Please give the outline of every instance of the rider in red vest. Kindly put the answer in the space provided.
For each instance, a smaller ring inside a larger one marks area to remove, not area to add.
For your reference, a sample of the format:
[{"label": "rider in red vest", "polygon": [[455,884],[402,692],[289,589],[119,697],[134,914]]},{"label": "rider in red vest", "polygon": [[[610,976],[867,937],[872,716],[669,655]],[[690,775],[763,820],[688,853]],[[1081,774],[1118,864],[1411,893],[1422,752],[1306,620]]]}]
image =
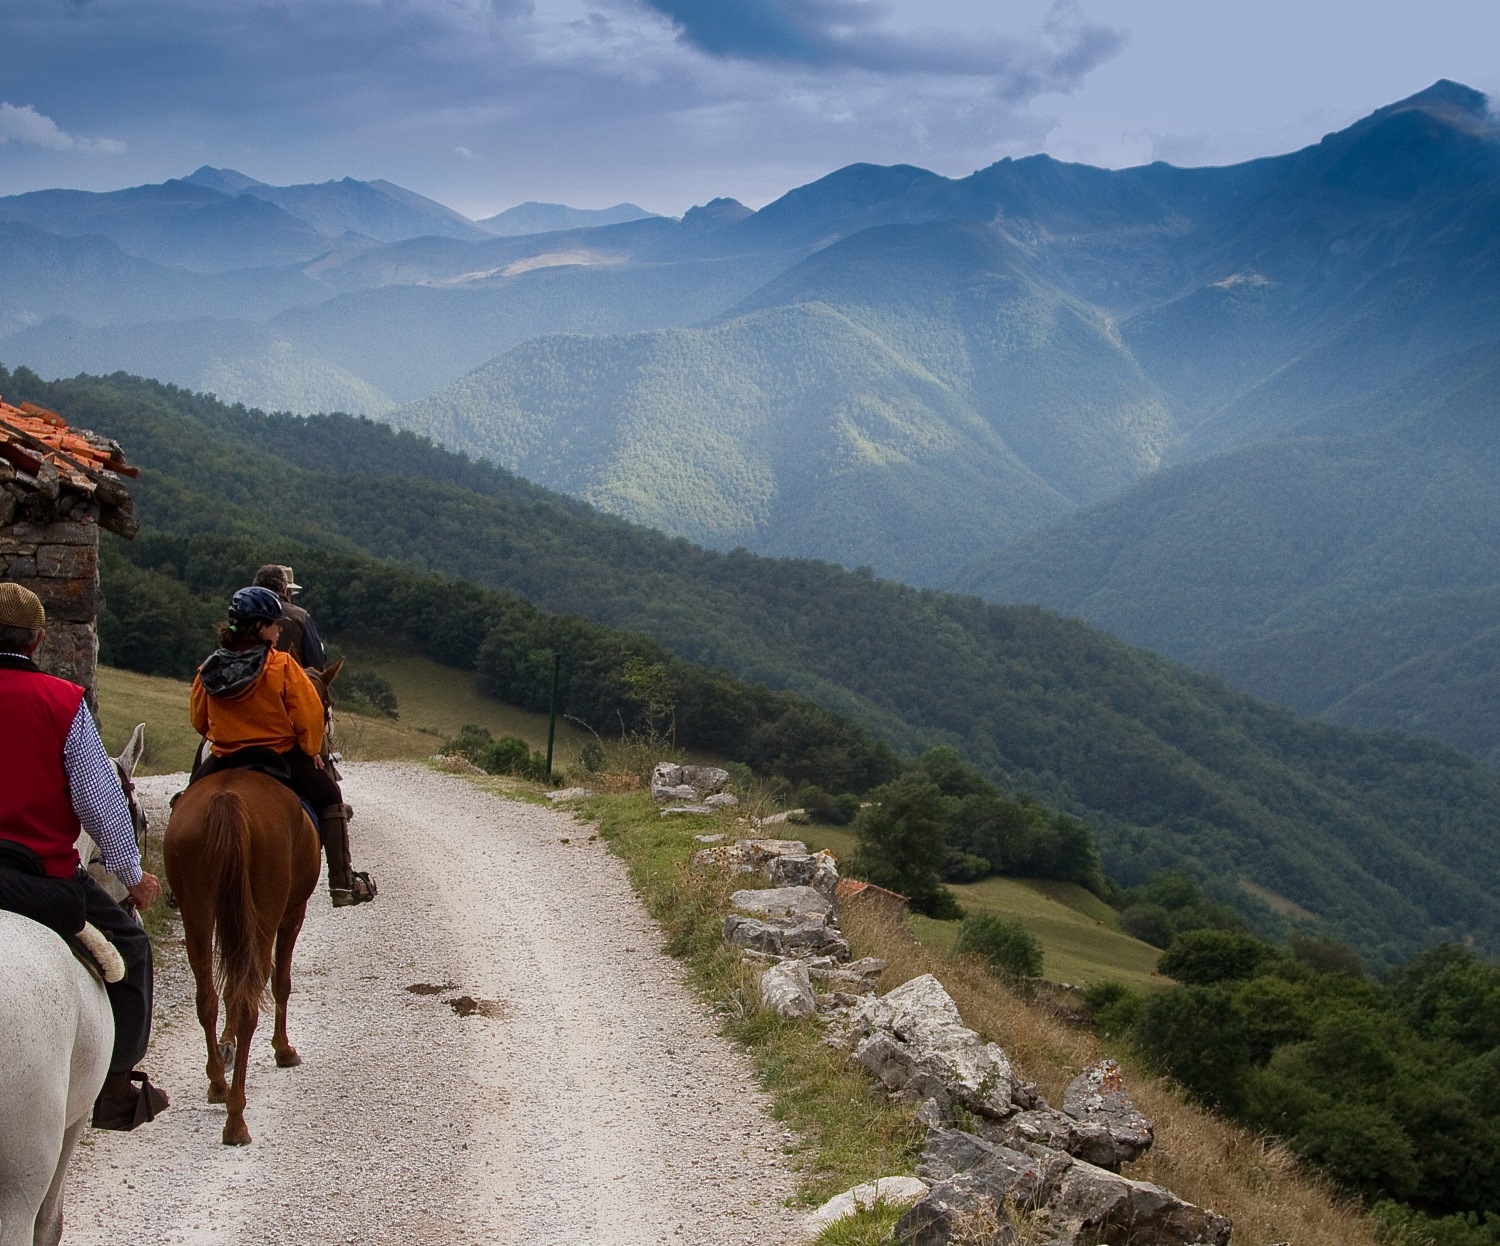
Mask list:
[{"label": "rider in red vest", "polygon": [[17,583],[0,583],[0,907],[9,908],[71,936],[87,921],[106,933],[127,966],[123,981],[105,986],[115,1019],[115,1043],[109,1072],[94,1109],[95,1127],[126,1130],[150,1120],[168,1105],[166,1096],[134,1068],[147,1049],[151,1023],[152,968],[150,942],[143,929],[83,870],[74,844],[84,829],[99,843],[105,866],[120,879],[137,908],[147,908],[162,892],[157,878],[141,869],[133,822],[114,763],[108,758],[80,686],[45,674],[31,660],[44,638],[45,610],[36,595]]}]

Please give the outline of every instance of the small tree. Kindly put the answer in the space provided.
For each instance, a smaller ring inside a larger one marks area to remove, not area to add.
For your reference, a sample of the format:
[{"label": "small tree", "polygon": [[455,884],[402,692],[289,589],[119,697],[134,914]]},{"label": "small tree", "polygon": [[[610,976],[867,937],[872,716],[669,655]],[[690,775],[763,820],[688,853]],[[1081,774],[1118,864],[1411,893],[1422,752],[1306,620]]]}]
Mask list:
[{"label": "small tree", "polygon": [[918,775],[908,773],[872,793],[874,804],[862,810],[852,825],[860,846],[850,868],[857,876],[906,895],[914,912],[949,920],[963,915],[955,897],[940,881],[939,870],[947,857],[944,798],[936,785]]}]

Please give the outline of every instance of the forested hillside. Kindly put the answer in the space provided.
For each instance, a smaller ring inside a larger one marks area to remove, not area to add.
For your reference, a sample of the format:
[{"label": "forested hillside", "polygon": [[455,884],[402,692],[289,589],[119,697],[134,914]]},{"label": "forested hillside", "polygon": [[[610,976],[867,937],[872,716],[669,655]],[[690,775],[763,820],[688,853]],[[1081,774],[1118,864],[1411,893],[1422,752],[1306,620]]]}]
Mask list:
[{"label": "forested hillside", "polygon": [[348,417],[268,417],[125,376],[47,384],[22,371],[0,375],[7,399],[33,399],[120,440],[144,470],[137,491],[147,534],[118,551],[167,576],[221,583],[224,538],[253,536],[267,555],[297,542],[342,554],[369,554],[520,594],[542,607],[643,633],[683,657],[803,695],[857,720],[903,752],[947,742],[995,779],[1082,817],[1096,830],[1108,872],[1127,884],[1171,865],[1187,868],[1265,927],[1277,921],[1244,884],[1376,956],[1400,956],[1443,934],[1500,946],[1500,853],[1491,830],[1500,818],[1500,784],[1493,772],[1442,745],[1311,724],[1057,616],[899,586],[821,563],[713,553],[612,519],[483,464],[464,461],[416,438]]},{"label": "forested hillside", "polygon": [[1308,431],[1318,433],[1163,472],[1126,493],[973,564],[954,583],[993,600],[1038,602],[1079,616],[1115,634],[1221,675],[1254,693],[1332,722],[1368,727],[1394,726],[1437,737],[1495,763],[1500,757],[1500,472],[1500,349],[1499,342],[1455,355],[1414,382],[1346,406]]}]

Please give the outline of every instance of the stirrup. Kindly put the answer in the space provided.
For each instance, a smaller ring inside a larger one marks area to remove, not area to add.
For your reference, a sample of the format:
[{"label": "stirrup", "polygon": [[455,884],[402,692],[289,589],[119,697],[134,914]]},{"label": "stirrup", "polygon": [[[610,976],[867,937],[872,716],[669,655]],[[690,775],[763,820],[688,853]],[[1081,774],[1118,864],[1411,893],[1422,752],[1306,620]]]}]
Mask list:
[{"label": "stirrup", "polygon": [[347,889],[330,888],[330,897],[333,907],[344,907],[372,901],[378,892],[377,885],[367,872],[355,871],[351,875],[354,885]]},{"label": "stirrup", "polygon": [[131,1088],[135,1092],[133,1102],[128,1105],[117,1101],[106,1103],[102,1092],[94,1107],[91,1122],[94,1128],[107,1130],[130,1131],[153,1120],[171,1104],[168,1097],[162,1090],[152,1084],[145,1073],[137,1070],[130,1073]]}]

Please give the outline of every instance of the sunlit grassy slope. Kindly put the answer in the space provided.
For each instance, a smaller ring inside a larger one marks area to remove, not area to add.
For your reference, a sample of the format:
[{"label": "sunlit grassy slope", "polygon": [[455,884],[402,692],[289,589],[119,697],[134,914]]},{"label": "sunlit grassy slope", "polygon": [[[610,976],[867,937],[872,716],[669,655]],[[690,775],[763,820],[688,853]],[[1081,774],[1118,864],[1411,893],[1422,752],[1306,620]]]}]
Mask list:
[{"label": "sunlit grassy slope", "polygon": [[[1111,980],[1149,989],[1169,984],[1154,972],[1161,951],[1120,931],[1117,913],[1092,893],[1077,885],[1053,880],[991,877],[977,883],[952,886],[967,913],[986,913],[1021,922],[1040,942],[1044,956],[1044,976],[1051,981],[1085,985]],[[852,855],[858,843],[848,830],[815,825],[786,827],[784,833],[808,843],[811,848],[829,850],[842,860]],[[941,922],[914,915],[910,920],[914,931],[924,944],[943,953],[951,950],[958,933],[958,922]]]},{"label": "sunlit grassy slope", "polygon": [[[399,721],[339,711],[336,717],[336,747],[350,760],[421,759],[436,753],[443,740],[470,722],[487,727],[494,735],[518,735],[538,750],[546,747],[547,716],[523,711],[483,695],[474,685],[472,676],[418,656],[396,654],[372,642],[342,644],[351,669],[373,670],[388,679],[397,692]],[[141,773],[173,773],[189,769],[199,739],[188,723],[188,683],[101,666],[96,687],[104,739],[111,752],[119,752],[137,722],[145,722],[147,750]],[[579,732],[564,722],[559,724],[555,755],[559,767],[575,756]]]}]

